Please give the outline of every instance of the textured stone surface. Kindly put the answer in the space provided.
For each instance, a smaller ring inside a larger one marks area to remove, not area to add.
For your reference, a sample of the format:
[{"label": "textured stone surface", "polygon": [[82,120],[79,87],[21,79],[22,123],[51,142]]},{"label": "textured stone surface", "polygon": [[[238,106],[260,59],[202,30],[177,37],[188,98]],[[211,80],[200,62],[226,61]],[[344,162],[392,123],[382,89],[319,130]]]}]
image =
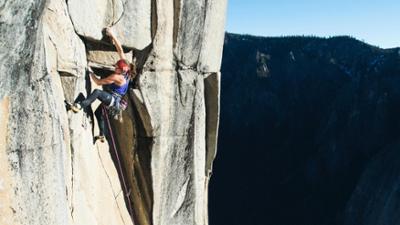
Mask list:
[{"label": "textured stone surface", "polygon": [[[110,224],[116,225],[125,224],[132,224],[129,214],[124,201],[124,194],[122,190],[120,182],[118,178],[117,169],[111,159],[108,145],[99,143],[95,146],[88,145],[86,142],[92,139],[91,133],[83,130],[84,133],[76,133],[77,137],[72,137],[76,140],[81,140],[81,141],[73,143],[74,151],[72,166],[73,168],[73,176],[71,182],[74,184],[69,197],[72,199],[71,212],[74,224],[78,225],[83,224],[101,224],[105,225]],[[86,145],[88,147],[81,148]]]},{"label": "textured stone surface", "polygon": [[[63,172],[63,161],[65,148],[62,143],[63,134],[60,125],[60,119],[57,115],[55,100],[51,91],[52,81],[44,68],[44,50],[42,36],[42,30],[39,19],[44,5],[44,1],[12,2],[8,1],[2,5],[1,12],[1,60],[0,64],[2,84],[0,95],[0,102],[5,102],[8,95],[8,108],[2,108],[8,111],[1,115],[8,115],[7,130],[2,130],[2,140],[6,132],[6,144],[1,146],[2,170],[6,172],[0,176],[11,183],[3,185],[8,188],[12,187],[14,193],[6,196],[12,197],[11,205],[3,205],[4,209],[12,209],[12,215],[6,212],[5,219],[11,220],[13,224],[67,224],[67,204],[65,196],[65,186]],[[3,204],[9,200],[5,199],[0,199]],[[7,159],[4,163],[5,155]]]},{"label": "textured stone surface", "polygon": [[57,101],[54,94],[57,90],[52,89],[54,82],[45,69],[44,64],[45,57],[44,52],[41,29],[39,28],[33,56],[34,63],[31,65],[29,73],[19,72],[23,76],[28,76],[30,80],[21,91],[15,92],[10,95],[9,125],[8,130],[9,133],[6,150],[8,157],[8,164],[11,168],[15,185],[15,198],[16,204],[15,215],[22,224],[68,224],[67,210],[68,206],[66,196],[65,198],[66,187],[64,176],[64,169],[66,146],[63,141],[62,117],[57,114],[62,104]]},{"label": "textured stone surface", "polygon": [[128,47],[132,47],[138,49],[142,49],[151,43],[151,0],[125,0],[123,3],[123,12],[121,16],[118,20],[114,22],[112,27],[118,37],[123,37],[121,40],[123,44]]},{"label": "textured stone surface", "polygon": [[[118,19],[116,15],[121,15],[121,12],[115,12],[117,11],[121,11],[114,8],[114,1],[110,0],[99,1],[95,0],[87,0],[83,1],[77,0],[69,0],[68,3],[68,10],[77,33],[83,36],[96,40],[101,40],[103,37],[103,31],[104,27],[112,25],[112,23]],[[122,0],[117,0],[115,5],[122,5]],[[120,9],[122,7],[116,7]]]},{"label": "textured stone surface", "polygon": [[39,20],[45,1],[35,1],[34,0],[23,2],[5,1],[0,9],[0,41],[1,45],[0,58],[0,78],[2,81],[0,84],[0,100],[11,91],[16,91],[25,87],[28,79],[27,73],[32,64],[34,47],[31,43],[35,43]]},{"label": "textured stone surface", "polygon": [[[70,220],[70,224],[130,224],[130,217],[125,207],[124,198],[118,198],[121,191],[117,173],[110,156],[107,151],[109,147],[96,148],[92,143],[92,126],[88,117],[82,114],[67,116],[62,101],[58,101],[58,110],[63,122],[64,144],[67,148],[67,156],[64,160],[65,166],[65,180],[67,188],[66,192],[68,201]],[[53,94],[55,99],[73,101],[76,96],[80,93],[86,94],[85,83],[85,75],[86,61],[85,46],[75,33],[67,12],[65,2],[58,0],[51,0],[45,9],[43,18],[46,61],[47,71],[54,80]]]},{"label": "textured stone surface", "polygon": [[6,143],[7,131],[9,116],[9,100],[6,96],[0,103],[0,139],[0,165],[2,165],[0,168],[0,216],[1,214],[0,223],[3,224],[19,224],[17,217],[16,218],[13,212],[16,208],[15,201],[15,195],[13,190],[15,186],[10,166],[8,162],[8,157],[6,151]]},{"label": "textured stone surface", "polygon": [[123,45],[131,48],[142,49],[151,43],[151,0],[133,0],[129,1],[115,0],[117,1],[109,0],[100,1],[98,0],[69,0],[68,5],[69,13],[77,33],[87,38],[99,41],[103,39],[103,29],[108,26],[112,26]]},{"label": "textured stone surface", "polygon": [[152,48],[144,66],[145,70],[168,71],[174,70],[173,51],[174,15],[174,0],[155,0],[156,7],[155,12],[156,17],[152,23],[152,27],[154,27],[155,31],[154,37],[152,43]]},{"label": "textured stone surface", "polygon": [[217,1],[207,1],[206,10],[205,14],[204,31],[202,39],[201,50],[198,63],[197,70],[204,72],[219,72],[221,67],[221,63],[223,50],[224,37],[225,33],[220,32],[225,30],[225,22],[226,16],[227,0],[219,0]]},{"label": "textured stone surface", "polygon": [[[114,69],[114,64],[120,59],[118,54],[115,50],[115,46],[106,46],[102,44],[98,43],[90,42],[86,42],[87,54],[87,58],[89,62],[92,62],[98,64],[98,65],[109,66]],[[126,59],[131,62],[133,57],[132,55],[132,51],[128,51],[126,52],[125,53]]]},{"label": "textured stone surface", "polygon": [[[46,1],[5,2],[0,9],[0,79],[0,202],[0,224],[65,225],[99,224],[110,225],[175,225],[208,225],[207,210],[207,188],[211,164],[215,154],[219,104],[219,73],[205,74],[197,70],[198,57],[201,52],[202,33],[192,28],[201,29],[207,22],[207,10],[210,3],[203,1],[190,1],[186,2],[149,0],[121,1],[75,0],[50,0]],[[108,38],[103,38],[102,29],[106,26],[112,26],[118,38],[126,48],[129,61],[134,53],[139,55],[142,70],[134,86],[126,97],[130,107],[123,113],[123,122],[110,121],[117,149],[112,148],[114,140],[107,134],[107,142],[94,144],[93,136],[98,134],[97,121],[92,113],[100,103],[96,101],[90,108],[75,114],[65,111],[64,99],[72,103],[79,96],[85,96],[96,88],[102,89],[89,80],[86,70],[88,64],[96,66],[99,74],[106,74],[118,57]],[[147,49],[139,51],[150,44]]]},{"label": "textured stone surface", "polygon": [[199,58],[200,51],[202,47],[204,25],[205,21],[205,13],[206,5],[205,0],[192,0],[190,1],[180,0],[179,23],[179,27],[177,31],[177,41],[175,49],[175,54],[181,67],[186,68],[195,68]]},{"label": "textured stone surface", "polygon": [[174,31],[177,38],[174,51],[175,56],[178,58],[178,63],[181,68],[190,68],[204,72],[218,72],[220,69],[222,54],[222,49],[224,37],[224,33],[219,32],[224,29],[227,0],[214,1],[196,0],[188,1],[180,0],[178,13],[179,17],[179,21],[178,28]]},{"label": "textured stone surface", "polygon": [[153,125],[154,135],[154,141],[152,149],[151,169],[153,181],[153,218],[154,224],[206,224],[204,203],[205,193],[204,187],[205,181],[205,119],[204,86],[203,76],[194,71],[185,70],[183,71],[158,73],[147,72],[142,75],[140,80],[144,100],[151,118],[155,118]]},{"label": "textured stone surface", "polygon": [[[48,60],[47,65],[51,73],[57,71],[67,73],[74,76],[82,76],[86,67],[86,57],[84,44],[76,34],[68,14],[65,1],[59,0],[49,0],[44,10],[43,21],[45,40],[45,48],[49,55],[46,59]],[[51,54],[50,51],[54,51]]]}]

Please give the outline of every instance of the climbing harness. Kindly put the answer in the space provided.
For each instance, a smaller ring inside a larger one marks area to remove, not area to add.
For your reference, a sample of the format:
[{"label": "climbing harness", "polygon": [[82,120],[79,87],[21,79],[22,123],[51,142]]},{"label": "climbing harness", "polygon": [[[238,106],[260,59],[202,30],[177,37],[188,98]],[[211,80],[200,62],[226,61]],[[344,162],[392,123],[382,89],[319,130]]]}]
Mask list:
[{"label": "climbing harness", "polygon": [[112,92],[112,100],[109,106],[107,106],[107,108],[111,117],[116,120],[119,120],[121,123],[122,121],[122,111],[124,111],[127,107],[127,102],[126,100],[122,98],[122,96],[116,93]]},{"label": "climbing harness", "polygon": [[[111,145],[116,157],[118,165],[118,168],[121,175],[123,185],[126,195],[125,195],[131,217],[133,216],[133,211],[131,203],[129,196],[130,196],[131,190],[128,189],[125,179],[123,171],[121,162],[119,156],[116,146],[115,142],[114,137],[109,119],[109,115],[108,115],[106,106],[103,103],[102,106],[102,112],[103,116],[107,122],[107,124],[110,136],[111,141]],[[132,220],[133,222],[133,217]]]}]

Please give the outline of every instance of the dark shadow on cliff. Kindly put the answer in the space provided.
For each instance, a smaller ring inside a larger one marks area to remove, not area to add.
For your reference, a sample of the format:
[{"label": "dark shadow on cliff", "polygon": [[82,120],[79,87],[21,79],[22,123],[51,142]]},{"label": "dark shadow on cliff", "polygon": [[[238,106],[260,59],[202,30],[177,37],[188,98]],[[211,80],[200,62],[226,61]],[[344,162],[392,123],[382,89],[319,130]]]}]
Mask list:
[{"label": "dark shadow on cliff", "polygon": [[367,165],[386,147],[400,139],[400,58],[399,49],[381,49],[361,42],[349,37],[322,38],[304,37],[266,38],[228,34],[226,38],[222,65],[220,130],[218,144],[218,153],[210,186],[210,225],[237,225],[335,225],[343,224],[345,209]]}]

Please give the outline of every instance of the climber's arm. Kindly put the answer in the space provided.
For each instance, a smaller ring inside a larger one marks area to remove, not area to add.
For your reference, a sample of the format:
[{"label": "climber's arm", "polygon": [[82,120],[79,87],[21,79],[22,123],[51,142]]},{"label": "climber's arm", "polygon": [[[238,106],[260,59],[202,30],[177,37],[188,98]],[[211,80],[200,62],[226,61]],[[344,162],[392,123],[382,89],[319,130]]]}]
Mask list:
[{"label": "climber's arm", "polygon": [[124,54],[122,46],[118,39],[117,39],[115,35],[112,31],[111,28],[107,27],[106,29],[106,33],[111,39],[114,45],[115,46],[120,57],[122,59],[126,60],[125,54]]},{"label": "climber's arm", "polygon": [[111,84],[115,82],[116,80],[115,74],[113,74],[104,78],[100,79],[98,79],[94,73],[90,73],[92,80],[98,85],[102,85]]}]

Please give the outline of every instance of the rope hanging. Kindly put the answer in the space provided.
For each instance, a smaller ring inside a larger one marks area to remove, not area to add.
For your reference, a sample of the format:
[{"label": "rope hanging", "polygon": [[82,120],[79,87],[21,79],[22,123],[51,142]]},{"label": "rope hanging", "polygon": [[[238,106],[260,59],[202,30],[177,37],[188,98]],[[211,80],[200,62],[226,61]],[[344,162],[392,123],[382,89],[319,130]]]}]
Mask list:
[{"label": "rope hanging", "polygon": [[[102,109],[103,117],[106,119],[108,128],[109,129],[112,147],[115,153],[118,165],[119,170],[122,178],[122,182],[125,190],[126,196],[125,196],[128,203],[129,211],[130,215],[133,216],[133,212],[131,202],[129,197],[130,193],[127,186],[122,168],[121,162],[119,156],[118,151],[117,151],[115,142],[114,137],[109,119],[108,113],[105,105],[103,104],[101,105]],[[132,219],[133,222],[133,218],[130,219]]]}]

